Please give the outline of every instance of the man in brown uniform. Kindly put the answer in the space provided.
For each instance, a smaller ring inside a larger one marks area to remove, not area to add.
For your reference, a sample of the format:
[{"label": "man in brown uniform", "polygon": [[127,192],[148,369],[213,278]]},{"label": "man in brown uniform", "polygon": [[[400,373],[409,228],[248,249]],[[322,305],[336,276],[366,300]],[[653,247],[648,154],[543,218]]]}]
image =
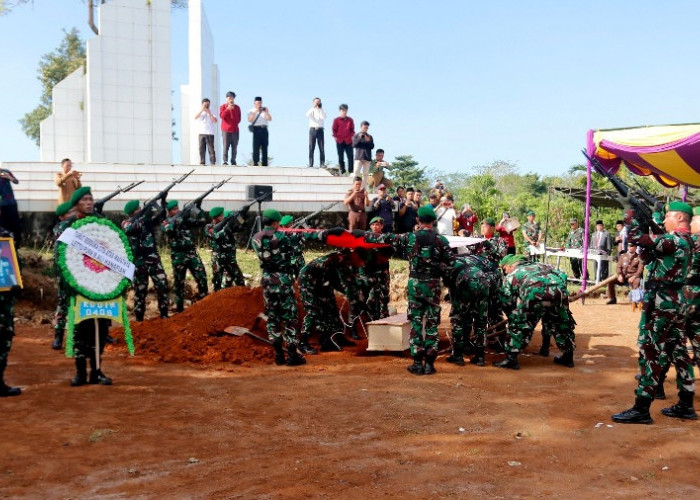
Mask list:
[{"label": "man in brown uniform", "polygon": [[355,177],[352,189],[348,190],[343,203],[348,207],[349,211],[348,218],[350,231],[355,229],[366,230],[367,226],[367,216],[365,211],[365,207],[370,205],[370,201],[366,189],[362,187],[362,177]]},{"label": "man in brown uniform", "polygon": [[[639,256],[636,252],[637,248],[635,243],[628,243],[628,250],[624,253],[620,254],[617,266],[617,280],[608,284],[608,297],[610,297],[610,303],[616,303],[615,286],[617,284],[629,286],[633,290],[637,290],[640,285],[644,269],[644,265],[641,261]],[[637,302],[632,300],[632,309],[635,310]]]},{"label": "man in brown uniform", "polygon": [[82,186],[80,179],[82,174],[76,170],[72,170],[72,163],[70,159],[67,158],[62,160],[61,165],[62,170],[55,175],[55,182],[59,190],[57,203],[60,204],[70,200],[74,192]]}]

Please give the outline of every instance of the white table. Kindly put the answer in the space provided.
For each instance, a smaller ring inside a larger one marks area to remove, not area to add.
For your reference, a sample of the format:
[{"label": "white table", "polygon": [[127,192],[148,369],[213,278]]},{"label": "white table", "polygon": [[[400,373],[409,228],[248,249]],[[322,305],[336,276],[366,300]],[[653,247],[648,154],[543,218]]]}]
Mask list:
[{"label": "white table", "polygon": [[[545,250],[545,263],[549,257],[556,257],[557,261],[555,267],[559,270],[561,258],[564,257],[569,259],[574,258],[583,259],[583,251],[579,249],[553,250]],[[588,256],[588,261],[593,261],[597,263],[597,269],[595,283],[600,283],[601,261],[611,261],[610,255],[597,254],[589,251]],[[572,281],[579,281],[577,280],[569,279]]]}]

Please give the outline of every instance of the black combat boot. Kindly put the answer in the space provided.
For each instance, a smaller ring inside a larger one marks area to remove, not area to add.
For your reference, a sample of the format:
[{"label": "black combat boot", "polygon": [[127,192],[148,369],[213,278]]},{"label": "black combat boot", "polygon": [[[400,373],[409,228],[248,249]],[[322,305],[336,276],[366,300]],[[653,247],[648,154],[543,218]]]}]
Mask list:
[{"label": "black combat boot", "polygon": [[572,349],[571,351],[566,351],[560,356],[556,356],[553,360],[555,364],[571,368],[575,367],[573,357],[574,353]]},{"label": "black combat boot", "polygon": [[297,344],[288,344],[287,347],[288,354],[288,358],[286,361],[286,366],[297,366],[301,365],[306,364],[306,360],[297,350]]},{"label": "black combat boot", "polygon": [[548,357],[550,353],[550,342],[551,336],[547,334],[542,334],[542,344],[540,349],[538,353],[539,355],[544,357]]},{"label": "black combat boot", "polygon": [[87,384],[87,362],[85,358],[75,358],[76,371],[76,375],[71,381],[71,386],[75,387],[80,386]]},{"label": "black combat boot", "polygon": [[463,354],[467,354],[468,355],[473,354],[475,349],[475,345],[473,341],[472,340],[468,340],[465,342],[465,346],[463,350]]},{"label": "black combat boot", "polygon": [[90,366],[91,370],[90,375],[88,380],[88,384],[112,385],[112,379],[106,376],[101,370],[97,369],[96,359],[93,354],[90,358]]},{"label": "black combat boot", "polygon": [[8,397],[17,396],[21,394],[21,389],[18,387],[11,387],[5,384],[3,380],[0,380],[0,397]]},{"label": "black combat boot", "polygon": [[303,335],[299,344],[299,349],[301,353],[308,355],[313,355],[318,354],[318,350],[312,347],[309,342],[309,335]]},{"label": "black combat boot", "polygon": [[661,411],[663,415],[670,417],[693,420],[697,420],[698,416],[693,407],[694,392],[686,391],[679,391],[679,402],[676,404],[668,408],[663,408]]},{"label": "black combat boot", "polygon": [[408,366],[407,369],[409,372],[415,375],[424,375],[424,368],[422,362],[423,354],[417,354],[413,356],[413,360],[414,360],[413,364]]},{"label": "black combat boot", "polygon": [[[342,347],[334,342],[332,335],[326,334],[322,334],[319,340],[320,346],[320,350],[323,352],[335,352],[342,351]],[[339,335],[335,335],[336,338]]]},{"label": "black combat boot", "polygon": [[356,343],[346,338],[343,332],[338,332],[331,335],[332,340],[340,347],[350,347],[356,345]]},{"label": "black combat boot", "polygon": [[665,400],[666,396],[664,386],[665,378],[666,380],[666,375],[662,374],[660,378],[659,383],[656,390],[655,397],[654,399],[661,400]]},{"label": "black combat boot", "polygon": [[515,370],[519,370],[520,366],[517,357],[519,353],[513,352],[507,354],[506,358],[499,362],[492,362],[493,366],[503,368],[507,368]]},{"label": "black combat boot", "polygon": [[274,363],[279,366],[285,364],[285,356],[281,338],[277,338],[273,343],[273,346],[275,353]]},{"label": "black combat boot", "polygon": [[611,419],[615,422],[629,424],[627,423],[640,424],[652,424],[653,420],[648,411],[653,400],[645,397],[637,396],[633,407],[617,414],[612,415]]},{"label": "black combat boot", "polygon": [[437,354],[433,354],[429,355],[425,355],[425,364],[423,372],[426,375],[435,374],[436,370],[434,366],[434,363],[437,357]]},{"label": "black combat boot", "polygon": [[470,359],[470,364],[476,364],[476,365],[481,367],[485,366],[485,351],[484,347],[476,347],[475,349],[474,356]]},{"label": "black combat boot", "polygon": [[349,337],[354,341],[358,341],[363,339],[362,338],[357,332],[356,323],[353,323],[353,325],[350,329]]},{"label": "black combat boot", "polygon": [[446,358],[446,362],[455,364],[459,366],[464,366],[465,362],[463,356],[462,347],[455,345],[453,348],[453,353],[448,357]]},{"label": "black combat boot", "polygon": [[64,335],[64,330],[55,330],[54,338],[51,347],[54,350],[61,350],[62,348],[63,339]]}]

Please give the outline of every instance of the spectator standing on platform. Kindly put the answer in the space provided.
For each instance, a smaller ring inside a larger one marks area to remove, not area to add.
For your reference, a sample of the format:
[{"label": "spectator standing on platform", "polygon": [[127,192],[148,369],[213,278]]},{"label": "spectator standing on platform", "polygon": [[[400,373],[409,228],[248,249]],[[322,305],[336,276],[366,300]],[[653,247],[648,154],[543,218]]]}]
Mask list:
[{"label": "spectator standing on platform", "polygon": [[437,233],[446,236],[454,236],[454,222],[456,218],[456,213],[453,206],[453,201],[448,197],[443,197],[436,212],[437,220]]},{"label": "spectator standing on platform", "polygon": [[[198,132],[199,144],[200,165],[205,165],[205,154],[208,147],[211,166],[216,164],[216,155],[214,145],[215,124],[218,119],[210,112],[210,101],[207,97],[202,100],[202,107],[195,117]],[[239,122],[240,120],[240,110],[239,112]]]},{"label": "spectator standing on platform", "polygon": [[[583,250],[584,242],[584,233],[583,228],[579,227],[578,220],[575,218],[570,218],[570,225],[571,229],[567,237],[565,245],[565,249],[570,249]],[[581,279],[582,273],[582,259],[578,258],[571,258],[570,261],[573,275],[577,279]]]},{"label": "spectator standing on platform", "polygon": [[510,230],[509,229],[510,216],[509,213],[505,212],[502,218],[495,228],[501,238],[506,242],[507,248],[507,254],[512,255],[516,255],[516,250],[514,238],[514,229]]},{"label": "spectator standing on platform", "polygon": [[461,236],[465,236],[469,237],[474,233],[474,229],[478,221],[478,217],[469,204],[464,204],[461,209],[457,219],[459,226],[458,231]]},{"label": "spectator standing on platform", "polygon": [[8,169],[0,169],[0,226],[13,233],[14,240],[16,248],[21,247],[22,231],[22,224],[12,186],[12,184],[18,184],[19,182],[15,176]]},{"label": "spectator standing on platform", "polygon": [[254,107],[248,113],[248,119],[253,135],[253,152],[252,157],[254,166],[258,165],[262,153],[262,159],[261,166],[268,166],[268,149],[269,141],[268,124],[271,120],[271,116],[267,107],[263,107],[262,102],[262,98],[258,96],[254,100]]},{"label": "spectator standing on platform", "polygon": [[366,230],[367,226],[367,216],[365,207],[370,205],[370,203],[367,191],[363,186],[361,177],[355,177],[353,187],[347,192],[343,203],[348,207],[349,211],[348,222],[349,220],[349,230],[351,231],[355,229]]},{"label": "spectator standing on platform", "polygon": [[228,165],[228,154],[229,148],[231,149],[230,162],[231,165],[236,165],[237,149],[239,141],[239,124],[241,120],[241,111],[239,106],[234,103],[236,95],[233,91],[226,92],[226,103],[221,105],[219,112],[221,120],[221,128],[223,135],[223,142],[224,146],[223,155],[223,165]]},{"label": "spectator standing on platform", "polygon": [[[589,248],[599,255],[609,256],[611,251],[611,240],[609,232],[605,230],[603,220],[596,220],[596,230],[591,237]],[[608,277],[609,269],[608,261],[601,261],[600,268],[600,280],[602,281]],[[595,268],[596,278],[598,275],[597,264],[596,262]],[[612,299],[612,296],[607,298]]]},{"label": "spectator standing on platform", "polygon": [[355,174],[362,177],[362,185],[366,188],[370,165],[372,158],[372,149],[374,149],[374,143],[373,138],[369,133],[368,135],[369,122],[363,121],[361,124],[360,132],[355,134],[352,141],[354,149],[355,161],[354,159]]},{"label": "spectator standing on platform", "polygon": [[398,226],[397,233],[401,234],[413,232],[414,228],[417,223],[417,215],[418,207],[415,203],[414,198],[415,192],[413,187],[409,187],[406,191],[406,198],[403,203],[399,206],[398,219]]},{"label": "spectator standing on platform", "polygon": [[386,187],[384,184],[380,184],[377,189],[377,195],[372,202],[371,206],[374,213],[374,218],[381,218],[382,222],[382,233],[390,233],[393,229],[393,221],[394,217],[393,214],[395,201],[387,193]]},{"label": "spectator standing on platform", "polygon": [[325,166],[324,124],[326,113],[322,108],[322,103],[319,97],[314,98],[312,107],[306,112],[306,116],[309,120],[309,167],[313,167],[314,163],[314,155],[316,143],[318,143],[320,158],[320,167]]},{"label": "spectator standing on platform", "polygon": [[61,171],[55,174],[55,183],[59,189],[58,198],[58,205],[71,200],[72,194],[83,185],[80,180],[82,174],[78,171],[72,169],[72,163],[70,159],[66,158],[61,161]]},{"label": "spectator standing on platform", "polygon": [[341,174],[345,174],[345,156],[347,156],[348,163],[347,167],[349,173],[353,173],[353,162],[354,164],[352,142],[355,134],[354,123],[353,119],[347,115],[348,108],[347,104],[341,104],[339,108],[339,116],[334,119],[332,127],[332,134],[336,142],[338,156],[339,166]]}]

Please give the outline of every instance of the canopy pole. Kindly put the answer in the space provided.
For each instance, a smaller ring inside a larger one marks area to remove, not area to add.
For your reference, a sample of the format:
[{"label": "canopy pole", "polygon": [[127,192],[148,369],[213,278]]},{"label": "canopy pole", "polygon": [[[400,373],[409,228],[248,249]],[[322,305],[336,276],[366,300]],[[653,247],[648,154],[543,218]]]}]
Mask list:
[{"label": "canopy pole", "polygon": [[587,286],[588,274],[588,270],[587,266],[588,260],[589,235],[590,219],[591,192],[592,174],[592,168],[591,163],[587,160],[586,171],[586,202],[585,207],[584,230],[583,255],[582,284],[581,292],[585,292]]},{"label": "canopy pole", "polygon": [[543,255],[546,255],[547,242],[548,232],[548,226],[549,218],[550,204],[551,198],[552,186],[548,186],[548,191],[547,212],[546,214],[545,223],[544,240],[545,254]]}]

